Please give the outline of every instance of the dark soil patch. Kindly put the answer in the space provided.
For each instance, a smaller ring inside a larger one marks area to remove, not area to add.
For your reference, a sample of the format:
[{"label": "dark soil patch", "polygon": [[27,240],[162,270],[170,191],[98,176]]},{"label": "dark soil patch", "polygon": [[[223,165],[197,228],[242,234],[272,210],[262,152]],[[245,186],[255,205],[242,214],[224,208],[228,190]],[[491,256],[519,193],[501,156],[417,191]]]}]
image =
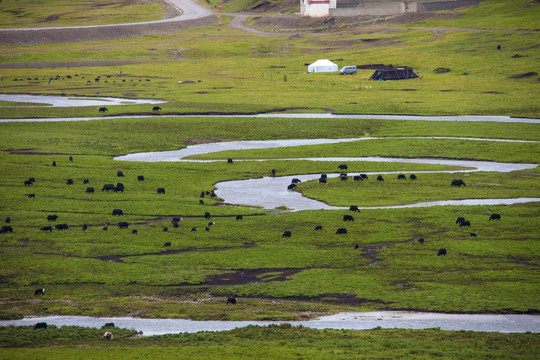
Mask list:
[{"label": "dark soil patch", "polygon": [[439,73],[446,73],[451,71],[451,69],[447,68],[440,67],[435,69],[432,71],[435,73],[441,74]]},{"label": "dark soil patch", "polygon": [[359,306],[367,303],[390,304],[379,299],[358,298],[356,294],[344,293],[327,293],[312,297],[303,296],[295,297],[287,297],[282,299],[302,301],[320,302],[332,304],[354,306]]},{"label": "dark soil patch", "polygon": [[384,91],[418,91],[415,89],[381,89]]},{"label": "dark soil patch", "polygon": [[123,262],[123,258],[132,257],[149,256],[153,256],[170,255],[188,252],[193,252],[197,251],[202,252],[208,252],[223,251],[240,248],[247,248],[255,246],[254,244],[246,244],[248,245],[237,247],[226,247],[196,248],[192,248],[172,250],[150,253],[135,254],[121,255],[110,255],[98,257],[95,258],[102,261],[113,262]]},{"label": "dark soil patch", "polygon": [[290,276],[300,272],[305,269],[271,268],[263,268],[261,269],[240,269],[233,273],[220,274],[207,276],[206,280],[202,285],[212,285],[227,286],[242,285],[254,283],[261,283],[275,281],[286,281],[288,276]]},{"label": "dark soil patch", "polygon": [[72,155],[74,154],[62,153],[43,152],[31,151],[12,151],[8,154],[13,155],[62,155],[69,156],[67,155]]},{"label": "dark soil patch", "polygon": [[510,76],[509,78],[512,79],[519,79],[531,77],[536,76],[539,74],[535,72],[528,72],[526,73],[518,74]]},{"label": "dark soil patch", "polygon": [[527,3],[522,6],[524,8],[528,8],[533,7],[539,4],[540,4],[540,0],[535,0],[531,1]]}]

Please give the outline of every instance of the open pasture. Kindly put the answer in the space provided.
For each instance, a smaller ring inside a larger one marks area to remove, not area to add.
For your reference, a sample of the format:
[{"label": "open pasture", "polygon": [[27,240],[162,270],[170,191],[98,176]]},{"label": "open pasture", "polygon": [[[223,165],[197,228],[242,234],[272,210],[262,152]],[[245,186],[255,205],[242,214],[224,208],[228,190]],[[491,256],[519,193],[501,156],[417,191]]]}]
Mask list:
[{"label": "open pasture", "polygon": [[[140,163],[111,160],[113,156],[136,151],[157,151],[182,147],[197,141],[281,138],[298,138],[298,119],[215,118],[110,119],[86,122],[54,123],[5,123],[1,125],[6,137],[2,156],[5,172],[1,180],[2,218],[10,217],[13,233],[2,233],[2,317],[36,314],[133,315],[141,316],[234,319],[296,319],[304,311],[312,314],[353,308],[480,312],[530,312],[539,308],[536,275],[538,234],[533,230],[538,220],[538,205],[443,207],[387,210],[281,212],[228,204],[208,195],[219,181],[269,176],[273,167],[279,175],[338,172],[337,163],[278,160],[299,151],[311,155],[349,156],[355,150],[365,155],[379,155],[379,140],[360,141],[343,145],[324,145],[277,149],[268,162],[237,161],[229,165],[225,159],[232,154],[212,154],[219,162]],[[460,174],[469,186],[457,188],[449,186],[456,174],[419,174],[416,181],[386,178],[383,191],[373,176],[361,184],[331,180],[323,190],[318,184],[303,183],[297,188],[310,196],[336,205],[386,205],[437,199],[539,196],[536,185],[537,169],[505,173],[480,173]],[[373,120],[335,121],[329,127],[328,120],[312,119],[302,135],[307,138],[336,137],[351,128],[368,129],[371,136],[396,135],[405,131],[436,135],[452,133],[465,136],[487,126],[483,123],[466,124]],[[537,161],[537,143],[494,143],[482,148],[477,141],[462,141],[463,153],[482,161],[498,155],[500,161]],[[454,168],[435,165],[352,162],[349,171],[368,172],[446,170]],[[531,140],[535,131],[521,132],[538,125],[518,124],[489,124],[490,136]],[[433,140],[410,140],[409,147],[386,141],[391,156],[408,157],[410,147],[415,147],[414,156],[430,155]],[[103,184],[123,183],[124,192],[101,191]],[[453,143],[440,147],[437,156],[452,155]],[[42,231],[42,227],[66,223],[68,230]],[[471,228],[462,228],[455,222],[458,215],[468,218]],[[240,302],[234,307],[225,305],[226,296],[237,295]],[[48,295],[34,299],[33,289],[45,286]],[[243,152],[245,158],[264,156],[256,151]],[[502,213],[502,220],[489,221],[490,213]],[[199,135],[206,129],[213,128],[210,140]],[[176,229],[170,220],[180,215],[183,219]],[[347,227],[347,235],[336,235],[337,228]],[[439,248],[447,248],[447,256],[436,256]],[[355,221],[343,222],[344,214],[352,214]],[[46,221],[49,214],[59,215],[56,222]],[[113,209],[122,209],[124,216],[112,215]],[[32,176],[37,180],[30,186],[23,183]],[[128,229],[117,228],[119,222],[128,222]],[[95,193],[85,193],[88,186],[95,187]],[[157,194],[157,187],[164,187],[166,194]],[[282,237],[283,231],[291,231],[292,237]],[[144,175],[145,181],[137,181],[137,175]],[[130,133],[128,138],[114,129]],[[514,291],[517,282],[523,291]],[[241,137],[241,128],[249,129]]]}]

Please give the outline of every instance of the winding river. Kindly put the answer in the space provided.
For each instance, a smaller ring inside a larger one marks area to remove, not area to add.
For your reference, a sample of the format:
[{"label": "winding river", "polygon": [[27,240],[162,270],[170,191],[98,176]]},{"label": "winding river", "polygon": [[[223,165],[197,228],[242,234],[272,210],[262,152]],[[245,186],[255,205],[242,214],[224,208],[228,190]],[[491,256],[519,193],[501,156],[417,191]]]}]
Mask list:
[{"label": "winding river", "polygon": [[[291,321],[286,323],[320,329],[330,328],[337,329],[405,328],[412,329],[439,328],[443,330],[458,330],[512,332],[540,332],[540,316],[528,315],[450,314],[388,311],[386,312],[350,313],[335,314],[308,321]],[[304,181],[317,179],[320,174],[308,174],[222,182],[217,184],[216,194],[228,203],[258,206],[270,209],[280,206],[285,206],[292,210],[325,209],[341,209],[304,197],[299,193],[285,189],[294,177]],[[101,327],[107,322],[114,322],[117,326],[142,331],[144,335],[158,335],[172,333],[208,331],[222,331],[250,325],[262,325],[277,324],[281,322],[261,321],[196,321],[181,319],[98,318],[77,316],[52,316],[48,317],[0,321],[0,326],[15,325],[32,325],[38,322],[46,322],[57,326],[72,325],[91,327]],[[132,154],[116,157],[116,161],[141,161],[146,162],[169,161],[200,161],[185,159],[190,156],[230,150],[262,149],[289,146],[298,146],[359,141],[377,140],[383,138],[351,138],[341,139],[278,140],[270,141],[240,141],[200,144],[173,151]],[[283,160],[329,161],[365,161],[433,164],[464,167],[462,170],[440,171],[417,171],[414,173],[435,172],[454,173],[480,171],[507,172],[536,168],[537,164],[524,164],[436,159],[415,159],[368,157],[354,158],[308,158]],[[441,121],[479,121],[540,123],[539,119],[519,119],[507,117],[487,116],[449,116],[435,117],[384,115],[281,114],[230,116],[235,117],[339,118]],[[540,198],[500,199],[475,199],[422,202],[414,204],[371,208],[387,208],[456,205],[486,205],[509,204],[540,201]],[[115,118],[138,118],[133,116],[114,117],[33,119],[1,119],[0,122],[72,121],[101,120]],[[473,141],[538,142],[499,139],[436,137],[429,137],[429,139],[457,139]],[[379,172],[376,174],[393,174],[398,172]],[[203,162],[224,160],[199,160]],[[327,176],[337,177],[338,173]]]},{"label": "winding river", "polygon": [[[341,207],[330,206],[322,202],[304,197],[300,192],[286,190],[294,177],[302,181],[317,180],[320,174],[309,174],[278,177],[266,177],[255,179],[229,181],[217,183],[215,193],[227,203],[262,207],[268,209],[284,206],[292,211],[325,209],[330,210],[345,209]],[[124,161],[158,162],[163,161],[194,161],[207,162],[224,160],[190,160],[185,158],[192,156],[230,150],[264,149],[271,148],[335,143],[387,139],[405,139],[405,137],[391,138],[361,137],[363,138],[331,139],[309,139],[287,140],[253,141],[240,141],[222,142],[193,145],[179,150],[160,152],[139,153],[116,157],[115,160]],[[466,168],[462,170],[436,171],[416,171],[415,173],[431,173],[440,172],[453,173],[478,171],[507,172],[536,168],[537,164],[524,164],[461,160],[433,159],[415,159],[370,157],[332,158],[299,158],[283,160],[328,161],[335,162],[358,161],[408,163],[427,164],[453,166],[460,166]],[[527,198],[447,200],[443,201],[421,202],[413,204],[379,207],[370,207],[371,209],[380,208],[395,208],[452,205],[498,205],[540,201],[540,197]],[[442,137],[413,137],[417,139],[456,139],[476,141],[523,142],[537,143],[537,141],[529,141],[498,139]],[[367,175],[404,173],[408,171],[388,172],[366,173]],[[328,178],[339,177],[340,173],[328,174]],[[263,158],[255,161],[265,161]]]},{"label": "winding river", "polygon": [[208,331],[224,331],[251,325],[266,326],[272,324],[288,323],[294,326],[302,326],[317,329],[339,329],[364,330],[378,327],[387,328],[419,329],[438,328],[445,330],[459,331],[460,330],[510,333],[533,332],[540,332],[540,316],[534,315],[502,315],[480,314],[453,314],[387,311],[381,312],[343,313],[320,317],[314,320],[304,321],[288,321],[284,322],[272,321],[197,321],[182,319],[148,319],[124,317],[108,318],[102,318],[78,316],[58,316],[27,318],[20,320],[8,320],[0,321],[0,326],[27,326],[42,322],[58,326],[78,326],[100,328],[106,323],[113,322],[117,327],[138,330],[147,336],[177,333]]}]

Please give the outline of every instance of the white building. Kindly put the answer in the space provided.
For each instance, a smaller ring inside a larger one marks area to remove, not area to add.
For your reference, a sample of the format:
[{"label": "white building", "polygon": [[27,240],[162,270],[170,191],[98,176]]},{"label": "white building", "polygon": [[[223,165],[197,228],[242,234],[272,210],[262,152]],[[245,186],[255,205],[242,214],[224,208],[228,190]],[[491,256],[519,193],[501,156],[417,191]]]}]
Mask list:
[{"label": "white building", "polygon": [[313,17],[338,16],[382,16],[406,13],[411,12],[418,12],[448,10],[463,7],[475,6],[484,0],[410,0],[406,1],[402,0],[300,0],[300,11],[302,15]]}]

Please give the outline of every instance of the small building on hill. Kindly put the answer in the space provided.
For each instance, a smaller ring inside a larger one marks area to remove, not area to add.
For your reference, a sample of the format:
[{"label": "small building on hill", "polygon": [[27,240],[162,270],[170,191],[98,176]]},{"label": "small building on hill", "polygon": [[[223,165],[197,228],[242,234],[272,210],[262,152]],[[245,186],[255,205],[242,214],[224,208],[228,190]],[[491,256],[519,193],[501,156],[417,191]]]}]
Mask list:
[{"label": "small building on hill", "polygon": [[334,63],[327,59],[321,59],[309,65],[308,66],[308,73],[327,72],[337,72],[338,70],[338,65]]},{"label": "small building on hill", "polygon": [[312,17],[339,16],[383,16],[408,13],[419,12],[448,10],[476,5],[484,0],[410,0],[406,1],[402,0],[300,0],[300,14]]}]

